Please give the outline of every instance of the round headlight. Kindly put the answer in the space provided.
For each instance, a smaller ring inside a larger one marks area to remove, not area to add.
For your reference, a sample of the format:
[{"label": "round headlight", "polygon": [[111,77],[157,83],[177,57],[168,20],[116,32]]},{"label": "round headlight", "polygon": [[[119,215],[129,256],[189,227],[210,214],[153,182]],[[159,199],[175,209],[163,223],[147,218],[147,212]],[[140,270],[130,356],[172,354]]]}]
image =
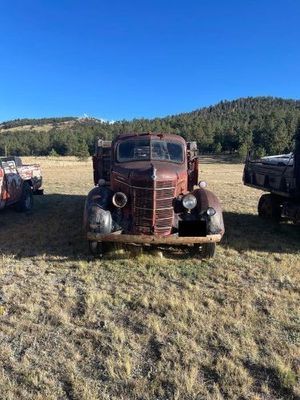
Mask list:
[{"label": "round headlight", "polygon": [[183,197],[182,202],[183,205],[186,209],[191,210],[195,208],[197,204],[197,200],[195,196],[192,194],[188,194]]},{"label": "round headlight", "polygon": [[216,210],[212,207],[209,207],[206,212],[208,216],[212,216],[216,214]]},{"label": "round headlight", "polygon": [[205,188],[207,187],[207,183],[204,181],[200,181],[199,183],[199,187],[204,189]]},{"label": "round headlight", "polygon": [[124,193],[120,192],[117,192],[113,195],[112,200],[113,205],[119,208],[123,208],[127,203],[127,197]]},{"label": "round headlight", "polygon": [[107,183],[106,182],[104,179],[100,178],[98,182],[98,186],[103,186]]}]

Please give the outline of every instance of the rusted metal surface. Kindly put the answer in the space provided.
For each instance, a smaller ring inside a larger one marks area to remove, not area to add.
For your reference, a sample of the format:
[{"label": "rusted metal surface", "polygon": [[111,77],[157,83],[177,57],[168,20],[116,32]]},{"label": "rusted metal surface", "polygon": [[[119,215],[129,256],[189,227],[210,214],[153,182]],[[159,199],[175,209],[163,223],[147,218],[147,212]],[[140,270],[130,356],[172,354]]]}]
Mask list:
[{"label": "rusted metal surface", "polygon": [[142,244],[180,245],[195,244],[203,244],[207,243],[220,242],[222,234],[208,235],[204,237],[180,237],[177,235],[171,235],[163,237],[159,236],[149,235],[140,235],[118,234],[100,234],[88,232],[87,236],[88,240],[92,241],[107,242],[129,243]]},{"label": "rusted metal surface", "polygon": [[20,199],[22,195],[24,182],[28,183],[33,193],[37,191],[41,188],[42,182],[42,177],[41,170],[38,164],[27,165],[23,165],[21,159],[18,157],[2,157],[0,160],[0,209],[13,204],[17,203]]},{"label": "rusted metal surface", "polygon": [[[130,234],[157,234],[163,236],[169,235],[171,233],[174,220],[173,201],[179,194],[184,194],[188,192],[188,176],[187,172],[188,166],[186,141],[180,136],[168,134],[163,135],[164,140],[179,143],[183,146],[184,159],[182,163],[174,163],[156,160],[123,162],[121,163],[116,163],[116,151],[118,144],[123,140],[135,140],[138,138],[148,138],[151,140],[158,140],[161,136],[154,134],[134,135],[120,135],[112,144],[112,152],[113,168],[111,172],[111,187],[113,191],[122,191],[132,199],[129,212],[128,213],[134,221]],[[193,185],[197,183],[196,180]]]},{"label": "rusted metal surface", "polygon": [[[137,134],[131,133],[118,135],[112,142],[110,149],[108,141],[98,141],[93,161],[95,188],[91,190],[87,197],[84,212],[84,228],[87,233],[88,240],[113,241],[132,243],[176,244],[207,243],[219,241],[224,233],[224,226],[222,212],[219,201],[214,194],[198,186],[198,167],[197,146],[195,142],[187,143],[180,135],[153,133]],[[188,193],[192,194],[196,200],[197,206],[190,210],[184,208],[182,200]],[[121,192],[129,201],[119,209],[113,200],[114,194]],[[208,207],[213,207],[215,215],[209,216],[207,212]],[[114,235],[118,231],[122,231],[122,235]]]}]

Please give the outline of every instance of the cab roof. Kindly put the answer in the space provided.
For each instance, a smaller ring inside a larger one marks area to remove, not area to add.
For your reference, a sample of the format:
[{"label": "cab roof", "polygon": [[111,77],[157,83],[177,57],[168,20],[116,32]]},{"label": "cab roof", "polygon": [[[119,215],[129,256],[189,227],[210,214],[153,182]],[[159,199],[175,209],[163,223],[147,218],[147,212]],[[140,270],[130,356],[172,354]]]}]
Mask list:
[{"label": "cab roof", "polygon": [[166,139],[177,140],[183,143],[186,143],[185,139],[181,136],[175,134],[167,133],[154,132],[136,133],[130,132],[132,133],[122,133],[115,137],[114,142],[125,139],[138,138],[140,137],[145,138],[149,137],[149,139]]}]

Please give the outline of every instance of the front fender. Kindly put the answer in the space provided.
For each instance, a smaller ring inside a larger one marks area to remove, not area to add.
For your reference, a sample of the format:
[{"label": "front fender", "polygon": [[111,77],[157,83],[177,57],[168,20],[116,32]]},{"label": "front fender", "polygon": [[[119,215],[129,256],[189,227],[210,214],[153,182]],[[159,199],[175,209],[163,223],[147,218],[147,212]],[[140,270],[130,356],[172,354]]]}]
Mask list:
[{"label": "front fender", "polygon": [[85,202],[83,220],[83,228],[85,232],[92,231],[105,234],[111,233],[112,229],[112,220],[111,213],[109,209],[111,205],[111,201],[113,193],[109,188],[103,187],[94,187],[88,194]]},{"label": "front fender", "polygon": [[108,209],[110,208],[112,204],[112,200],[113,192],[112,190],[104,186],[96,186],[89,192],[86,199],[86,203],[91,204],[95,203],[96,204],[97,204],[104,209]]},{"label": "front fender", "polygon": [[208,234],[213,234],[220,233],[223,235],[225,231],[222,210],[220,202],[216,195],[212,192],[203,188],[199,188],[192,192],[197,199],[197,208],[199,213],[203,213],[210,207],[214,208],[216,212],[212,217],[207,217],[207,226]]}]

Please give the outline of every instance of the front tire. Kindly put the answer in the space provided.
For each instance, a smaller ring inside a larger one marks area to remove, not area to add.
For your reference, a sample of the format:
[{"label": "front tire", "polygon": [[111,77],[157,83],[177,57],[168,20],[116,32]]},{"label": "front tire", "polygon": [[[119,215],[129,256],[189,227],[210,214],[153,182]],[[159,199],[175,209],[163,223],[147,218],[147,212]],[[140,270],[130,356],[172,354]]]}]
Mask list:
[{"label": "front tire", "polygon": [[206,259],[214,257],[216,252],[216,243],[207,243],[202,245],[201,253],[201,257]]},{"label": "front tire", "polygon": [[104,250],[102,242],[94,241],[89,241],[88,243],[90,252],[93,256],[98,257],[103,257]]},{"label": "front tire", "polygon": [[216,243],[212,242],[213,243],[206,243],[199,246],[199,244],[194,244],[193,251],[194,256],[200,256],[201,259],[207,259],[212,258],[215,256],[216,250]]},{"label": "front tire", "polygon": [[32,210],[33,206],[33,197],[32,190],[30,186],[27,182],[24,182],[22,192],[21,197],[19,201],[16,205],[16,207],[17,211],[22,212],[28,212]]},{"label": "front tire", "polygon": [[261,218],[268,219],[272,219],[278,221],[280,220],[281,216],[281,209],[279,201],[271,194],[265,194],[260,197],[258,205],[258,214]]}]

